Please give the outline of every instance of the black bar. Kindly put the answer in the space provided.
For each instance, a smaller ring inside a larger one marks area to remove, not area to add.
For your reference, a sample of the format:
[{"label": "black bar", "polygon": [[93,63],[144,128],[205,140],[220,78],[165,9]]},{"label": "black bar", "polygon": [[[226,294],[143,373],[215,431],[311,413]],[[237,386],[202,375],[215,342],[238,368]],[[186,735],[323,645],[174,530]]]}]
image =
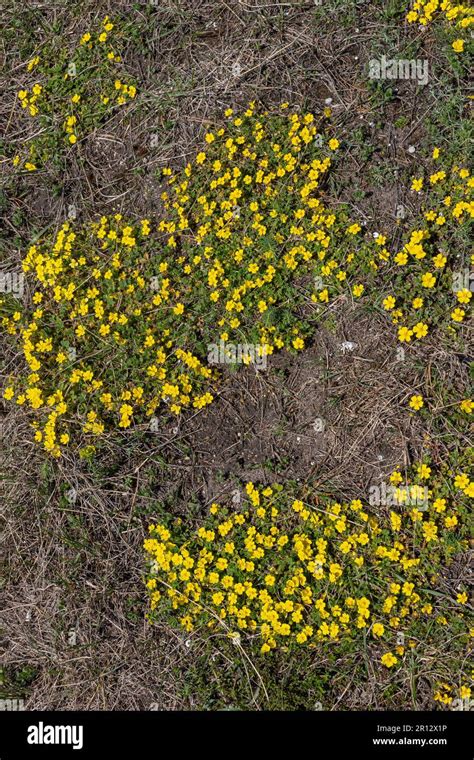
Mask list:
[{"label": "black bar", "polygon": [[[193,757],[199,752],[209,757],[233,755],[236,751],[243,759],[256,757],[259,751],[264,759],[276,748],[279,758],[286,749],[291,760],[299,755],[316,759],[324,756],[336,760],[342,757],[378,757],[449,758],[453,760],[472,760],[472,717],[468,711],[408,712],[251,712],[226,711],[206,712],[18,712],[0,712],[0,760],[19,760],[24,757],[105,758],[132,756],[157,759],[176,753],[177,757]],[[68,743],[49,744],[50,739]]]}]

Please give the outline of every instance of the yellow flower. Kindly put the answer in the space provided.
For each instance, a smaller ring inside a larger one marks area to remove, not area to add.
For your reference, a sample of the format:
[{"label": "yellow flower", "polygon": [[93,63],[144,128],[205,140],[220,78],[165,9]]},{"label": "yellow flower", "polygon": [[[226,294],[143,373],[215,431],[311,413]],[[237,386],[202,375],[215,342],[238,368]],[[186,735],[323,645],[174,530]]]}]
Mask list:
[{"label": "yellow flower", "polygon": [[459,38],[455,40],[454,40],[452,44],[452,46],[453,50],[457,53],[463,52],[464,50],[464,40]]},{"label": "yellow flower", "polygon": [[451,313],[451,318],[456,322],[462,322],[464,318],[465,314],[464,310],[459,308],[455,308]]},{"label": "yellow flower", "polygon": [[400,342],[410,342],[413,334],[413,330],[410,329],[405,326],[403,326],[399,328],[398,334],[398,338]]},{"label": "yellow flower", "polygon": [[428,332],[428,325],[422,322],[418,322],[413,328],[413,331],[417,338],[421,338],[425,336]]},{"label": "yellow flower", "polygon": [[418,474],[421,479],[429,479],[429,478],[431,474],[431,468],[425,464],[422,464],[418,466],[417,471]]},{"label": "yellow flower", "polygon": [[354,223],[347,230],[349,234],[354,235],[358,233],[361,229],[361,227],[358,223]]},{"label": "yellow flower", "polygon": [[433,263],[436,268],[443,268],[447,262],[447,258],[441,253],[436,255],[433,259]]},{"label": "yellow flower", "polygon": [[428,288],[433,288],[436,283],[436,277],[432,274],[430,272],[426,272],[422,277],[421,282],[422,282],[422,286]]},{"label": "yellow flower", "polygon": [[460,489],[463,490],[468,487],[469,483],[469,478],[467,474],[463,473],[460,473],[455,476],[454,483],[455,486]]},{"label": "yellow flower", "polygon": [[29,62],[27,67],[28,71],[31,71],[39,62],[41,57],[37,56],[34,58]]},{"label": "yellow flower", "polygon": [[456,296],[459,302],[463,304],[468,304],[472,298],[472,294],[470,290],[466,289],[462,289],[462,290],[456,292]]},{"label": "yellow flower", "polygon": [[383,665],[384,665],[388,668],[390,668],[395,665],[398,661],[397,657],[395,657],[392,653],[388,652],[381,657],[381,661]]},{"label": "yellow flower", "polygon": [[422,531],[425,539],[428,544],[431,541],[437,540],[437,532],[438,528],[433,522],[427,521],[422,524]]},{"label": "yellow flower", "polygon": [[399,266],[404,266],[406,265],[408,261],[408,257],[407,253],[403,252],[398,252],[394,259],[395,263]]},{"label": "yellow flower", "polygon": [[390,520],[392,528],[395,531],[399,531],[401,527],[401,523],[402,523],[400,515],[392,511],[390,514]]},{"label": "yellow flower", "polygon": [[409,404],[410,408],[411,408],[417,411],[423,407],[424,403],[423,397],[420,395],[413,395],[410,400]]}]

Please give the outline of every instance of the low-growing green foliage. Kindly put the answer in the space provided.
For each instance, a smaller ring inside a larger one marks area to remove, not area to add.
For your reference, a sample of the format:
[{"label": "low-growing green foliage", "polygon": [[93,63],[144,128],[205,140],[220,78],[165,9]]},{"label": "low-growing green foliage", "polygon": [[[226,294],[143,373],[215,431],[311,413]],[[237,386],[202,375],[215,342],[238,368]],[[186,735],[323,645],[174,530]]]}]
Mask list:
[{"label": "low-growing green foliage", "polygon": [[67,47],[48,46],[28,62],[27,69],[32,80],[28,88],[18,90],[18,100],[25,112],[37,122],[38,129],[25,148],[13,157],[13,166],[28,171],[34,171],[52,161],[60,164],[64,152],[92,132],[115,107],[123,105],[136,96],[136,86],[127,78],[122,76],[121,57],[116,50],[116,40],[120,45],[121,29],[106,16],[101,25],[82,36],[72,51]]}]

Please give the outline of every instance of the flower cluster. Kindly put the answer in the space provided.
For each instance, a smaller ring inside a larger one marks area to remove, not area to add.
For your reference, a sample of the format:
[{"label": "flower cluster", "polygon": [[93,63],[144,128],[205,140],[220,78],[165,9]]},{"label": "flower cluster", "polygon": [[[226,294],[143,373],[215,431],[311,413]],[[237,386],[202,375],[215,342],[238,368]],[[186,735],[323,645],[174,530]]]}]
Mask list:
[{"label": "flower cluster", "polygon": [[460,53],[464,51],[469,39],[469,28],[474,22],[474,9],[466,5],[453,3],[451,0],[415,0],[405,19],[410,23],[415,23],[425,26],[429,25],[435,18],[442,17],[453,31],[455,38],[452,42],[452,48],[456,53]]},{"label": "flower cluster", "polygon": [[20,105],[32,117],[38,119],[42,131],[31,140],[25,155],[16,154],[13,158],[13,165],[29,171],[34,171],[60,152],[64,147],[75,145],[77,141],[89,134],[96,127],[113,106],[121,106],[136,96],[136,86],[130,81],[123,81],[117,75],[121,57],[114,48],[113,37],[118,31],[115,24],[106,15],[98,29],[84,33],[73,53],[66,49],[58,50],[46,48],[28,63],[27,70],[34,73],[35,80],[28,89],[21,89],[17,94]]},{"label": "flower cluster", "polygon": [[[472,687],[465,683],[458,687],[442,682],[437,682],[436,689],[434,695],[434,700],[439,703],[460,710],[472,710],[471,705],[472,703],[471,696],[473,692]],[[471,680],[471,684],[474,680],[474,676]]]},{"label": "flower cluster", "polygon": [[[456,615],[469,639],[463,614],[467,596],[464,589],[446,605],[443,595],[434,593],[438,575],[458,551],[467,545],[463,518],[467,512],[467,500],[474,497],[474,485],[464,473],[437,472],[423,461],[405,479],[399,469],[390,478],[399,491],[398,507],[377,513],[358,499],[345,503],[308,490],[296,494],[280,485],[259,488],[250,482],[245,487],[247,501],[238,509],[213,503],[203,525],[190,535],[178,521],[151,525],[144,546],[148,562],[147,584],[151,605],[150,619],[166,616],[170,623],[189,632],[198,629],[221,630],[239,642],[244,635],[265,654],[274,649],[342,643],[349,639],[368,637],[377,645],[381,663],[390,668],[402,663],[407,647],[416,647],[416,627],[422,619],[434,626],[447,625],[447,615]],[[423,509],[407,501],[407,493],[427,485],[428,497]]]},{"label": "flower cluster", "polygon": [[[317,120],[312,113],[287,115],[287,104],[281,104],[281,115],[257,114],[253,102],[241,116],[235,117],[231,109],[226,110],[227,125],[205,134],[205,148],[177,176],[166,170],[169,188],[161,195],[170,216],[160,223],[160,230],[166,234],[169,254],[178,264],[174,275],[180,278],[183,273],[196,278],[196,299],[214,319],[222,340],[241,342],[244,329],[247,340],[264,346],[268,354],[279,348],[302,349],[311,323],[303,316],[309,304],[320,309],[344,290],[357,299],[365,290],[361,277],[377,270],[379,257],[363,239],[361,225],[348,219],[344,209],[333,210],[327,204],[321,191],[339,144],[326,125],[330,108]],[[389,255],[382,245],[382,255]]]},{"label": "flower cluster", "polygon": [[228,113],[229,125],[205,135],[206,148],[179,175],[165,169],[169,187],[163,192],[167,215],[156,225],[146,218],[133,225],[119,214],[82,227],[65,223],[54,239],[42,240],[31,246],[23,262],[24,273],[32,279],[32,309],[3,319],[4,328],[20,335],[29,375],[9,383],[5,396],[35,411],[35,437],[53,456],[59,456],[61,445],[69,442],[72,428],[93,436],[147,419],[161,406],[178,415],[187,406],[202,408],[213,400],[210,385],[214,372],[208,364],[208,346],[220,341],[258,345],[266,356],[284,347],[292,351],[302,350],[312,322],[326,303],[346,289],[348,294],[358,298],[365,289],[359,278],[377,270],[377,255],[389,255],[382,245],[374,256],[362,237],[360,225],[348,219],[344,210],[332,211],[325,205],[319,186],[340,143],[323,128],[327,114],[321,118],[321,133],[312,114],[286,114],[286,108],[274,115],[257,116],[252,103],[241,118]]},{"label": "flower cluster", "polygon": [[[107,427],[128,428],[134,417],[149,418],[162,403],[178,414],[182,406],[202,407],[212,400],[212,395],[202,387],[209,384],[212,373],[187,347],[187,323],[180,292],[175,289],[166,275],[167,265],[163,262],[152,262],[149,221],[145,219],[135,226],[127,225],[118,214],[75,232],[66,222],[50,245],[32,245],[23,262],[24,273],[34,272],[36,288],[32,297],[34,311],[23,321],[15,321],[15,316],[3,319],[7,329],[18,331],[29,373],[6,388],[3,396],[36,411],[35,437],[53,456],[60,456],[60,445],[69,443],[71,429],[76,427],[93,436],[101,435]],[[154,272],[160,272],[160,283],[156,285]]]},{"label": "flower cluster", "polygon": [[[402,343],[423,339],[434,326],[447,326],[451,332],[464,321],[471,307],[472,294],[470,290],[469,279],[470,260],[463,265],[460,255],[461,247],[457,242],[463,232],[467,235],[474,213],[474,202],[473,198],[474,178],[467,169],[454,164],[449,171],[439,169],[426,178],[420,176],[412,178],[411,191],[423,196],[423,221],[416,228],[411,230],[404,246],[390,258],[390,291],[383,294],[382,306],[390,314],[393,324],[398,325],[398,338]],[[435,148],[432,155],[436,161],[439,157],[439,149]]]}]

